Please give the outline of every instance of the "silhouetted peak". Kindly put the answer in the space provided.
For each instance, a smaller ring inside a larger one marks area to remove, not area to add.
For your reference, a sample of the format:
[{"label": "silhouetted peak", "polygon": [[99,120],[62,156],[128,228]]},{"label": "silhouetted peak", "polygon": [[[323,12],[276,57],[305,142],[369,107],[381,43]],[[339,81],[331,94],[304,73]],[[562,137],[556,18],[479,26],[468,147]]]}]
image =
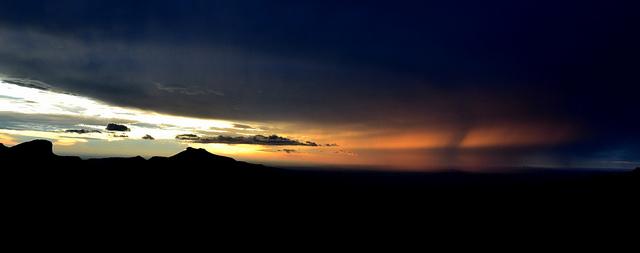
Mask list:
[{"label": "silhouetted peak", "polygon": [[187,147],[185,151],[184,151],[180,153],[192,154],[209,155],[214,155],[202,148],[197,148]]},{"label": "silhouetted peak", "polygon": [[636,167],[633,171],[633,173],[638,174],[640,174],[640,167]]},{"label": "silhouetted peak", "polygon": [[41,157],[54,156],[53,149],[53,145],[50,141],[44,140],[32,140],[34,141],[25,142],[14,146],[8,149],[13,155],[28,156]]},{"label": "silhouetted peak", "polygon": [[0,143],[0,152],[7,150],[8,150],[8,147],[4,146],[4,144]]},{"label": "silhouetted peak", "polygon": [[236,161],[233,159],[228,157],[220,156],[211,153],[201,148],[198,149],[190,147],[186,147],[188,148],[184,151],[179,153],[171,157],[171,159],[178,160],[209,160],[226,161],[231,162]]},{"label": "silhouetted peak", "polygon": [[145,162],[146,160],[146,159],[140,156],[134,156],[136,157],[132,157],[125,159],[132,162]]}]

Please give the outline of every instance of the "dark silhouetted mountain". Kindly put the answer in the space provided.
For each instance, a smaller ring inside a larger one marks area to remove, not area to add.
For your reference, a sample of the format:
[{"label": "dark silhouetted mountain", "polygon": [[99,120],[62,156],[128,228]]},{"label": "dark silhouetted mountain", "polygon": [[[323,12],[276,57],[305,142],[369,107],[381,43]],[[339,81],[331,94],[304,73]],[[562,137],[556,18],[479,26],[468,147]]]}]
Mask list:
[{"label": "dark silhouetted mountain", "polygon": [[11,155],[23,156],[38,157],[38,158],[54,156],[53,149],[53,145],[50,141],[42,140],[33,140],[33,141],[22,143],[17,145],[10,148],[9,151]]},{"label": "dark silhouetted mountain", "polygon": [[9,149],[7,148],[9,147],[4,146],[1,142],[0,144],[0,152],[2,152]]},{"label": "dark silhouetted mountain", "polygon": [[109,169],[115,170],[125,168],[142,168],[147,161],[147,160],[140,156],[125,158],[107,158],[93,159],[89,159],[84,162],[90,167],[96,168]]},{"label": "dark silhouetted mountain", "polygon": [[204,149],[201,148],[199,149],[189,147],[184,151],[179,153],[169,158],[170,160],[179,161],[196,161],[200,162],[207,161],[213,161],[225,163],[233,163],[237,161],[233,159],[228,157],[215,155],[210,153]]},{"label": "dark silhouetted mountain", "polygon": [[602,172],[576,171],[567,172],[531,171],[516,173],[489,174],[456,172],[436,173],[423,173],[312,169],[283,169],[237,161],[231,158],[212,154],[203,149],[189,148],[171,157],[154,157],[148,160],[141,157],[92,159],[84,160],[74,157],[57,156],[52,150],[53,145],[50,141],[36,140],[0,150],[0,171],[8,185],[16,189],[26,189],[32,194],[79,195],[83,199],[115,198],[135,203],[149,200],[164,202],[167,198],[177,201],[207,205],[217,203],[223,199],[248,203],[261,203],[266,206],[273,205],[270,201],[274,198],[287,198],[285,205],[297,204],[303,201],[316,202],[320,200],[341,200],[347,205],[358,202],[374,203],[397,202],[413,204],[427,203],[438,206],[459,205],[469,205],[459,210],[480,206],[521,204],[528,205],[542,205],[565,204],[566,200],[591,202],[595,199],[610,200],[618,196],[623,199],[632,199],[638,188],[637,178],[638,168],[633,173],[609,171]]},{"label": "dark silhouetted mountain", "polygon": [[44,140],[32,140],[34,141],[25,142],[6,149],[2,158],[3,160],[20,162],[26,164],[40,163],[57,161],[58,162],[75,162],[80,161],[80,157],[74,157],[58,156],[53,153],[53,145],[50,141]]},{"label": "dark silhouetted mountain", "polygon": [[25,142],[9,148],[2,146],[2,159],[20,164],[34,164],[39,163],[44,167],[49,167],[62,165],[68,168],[81,168],[90,167],[111,168],[115,170],[120,170],[129,168],[146,169],[169,169],[173,170],[178,169],[188,170],[191,169],[216,168],[220,170],[227,168],[247,167],[264,168],[268,168],[261,165],[256,165],[237,161],[231,158],[212,154],[203,149],[188,148],[184,151],[170,157],[153,157],[149,161],[139,156],[128,158],[104,158],[83,160],[77,157],[67,157],[54,154],[53,149],[53,145],[50,141],[44,140],[36,140]]}]

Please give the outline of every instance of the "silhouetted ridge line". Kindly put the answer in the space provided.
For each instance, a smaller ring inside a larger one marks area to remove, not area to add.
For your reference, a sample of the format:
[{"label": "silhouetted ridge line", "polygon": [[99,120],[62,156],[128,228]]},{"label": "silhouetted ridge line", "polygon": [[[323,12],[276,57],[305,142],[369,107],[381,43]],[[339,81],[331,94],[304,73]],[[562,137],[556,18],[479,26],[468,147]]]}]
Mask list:
[{"label": "silhouetted ridge line", "polygon": [[[80,196],[81,201],[104,197],[138,203],[153,199],[164,202],[168,198],[195,203],[217,204],[222,199],[231,199],[247,203],[265,200],[271,201],[272,197],[285,197],[287,203],[296,203],[321,199],[342,199],[351,204],[355,200],[373,203],[403,200],[412,203],[426,201],[433,203],[440,201],[444,207],[451,200],[461,204],[476,201],[484,205],[488,202],[513,204],[515,200],[526,204],[532,199],[544,200],[543,204],[554,198],[561,203],[581,197],[588,203],[599,196],[609,201],[617,195],[626,202],[636,195],[640,170],[636,168],[633,172],[589,173],[556,173],[546,172],[534,173],[492,174],[455,172],[441,173],[409,173],[360,171],[356,172],[328,170],[306,170],[282,169],[247,163],[209,153],[204,149],[189,148],[170,157],[154,157],[148,160],[141,157],[92,159],[84,160],[77,157],[56,156],[52,149],[53,145],[50,141],[36,140],[4,149],[0,154],[0,173],[10,186],[36,195],[51,194],[56,197],[69,195]],[[19,198],[29,200],[30,196]]]},{"label": "silhouetted ridge line", "polygon": [[174,160],[192,160],[196,161],[207,160],[215,160],[225,162],[238,162],[233,159],[228,157],[220,156],[210,153],[204,149],[201,148],[199,149],[189,147],[184,151],[179,153],[169,158],[169,159]]},{"label": "silhouetted ridge line", "polygon": [[20,162],[25,164],[42,163],[54,161],[67,162],[77,161],[82,160],[78,157],[59,156],[53,153],[53,145],[50,141],[44,140],[34,140],[32,141],[26,142],[4,149],[3,152],[2,159],[14,162]]},{"label": "silhouetted ridge line", "polygon": [[54,167],[68,169],[82,169],[81,171],[86,172],[96,168],[101,169],[108,169],[111,171],[124,169],[128,171],[144,169],[159,170],[159,169],[170,170],[201,169],[212,169],[216,171],[231,171],[237,169],[256,169],[265,170],[265,166],[236,161],[231,158],[213,154],[203,149],[197,149],[189,147],[185,150],[171,157],[154,157],[148,160],[140,156],[130,157],[98,158],[83,160],[78,157],[57,156],[53,151],[53,145],[50,141],[44,140],[35,140],[16,145],[9,148],[4,146],[0,147],[0,161],[5,162],[15,168],[44,169]]},{"label": "silhouetted ridge line", "polygon": [[12,147],[8,150],[14,154],[26,154],[38,156],[54,156],[53,149],[53,145],[50,141],[42,140],[33,140],[33,141],[22,143]]},{"label": "silhouetted ridge line", "polygon": [[133,157],[122,157],[102,158],[97,158],[89,159],[86,161],[108,161],[127,162],[142,162],[147,161],[146,159],[140,156],[137,156]]}]

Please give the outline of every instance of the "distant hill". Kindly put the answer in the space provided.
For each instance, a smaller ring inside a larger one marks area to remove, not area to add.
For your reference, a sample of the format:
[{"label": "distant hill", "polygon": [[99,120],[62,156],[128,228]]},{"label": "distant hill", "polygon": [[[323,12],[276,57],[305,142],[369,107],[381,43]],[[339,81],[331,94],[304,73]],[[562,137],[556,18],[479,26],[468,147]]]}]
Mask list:
[{"label": "distant hill", "polygon": [[216,169],[220,170],[239,169],[260,169],[265,170],[270,169],[265,166],[236,161],[231,158],[212,154],[203,149],[195,149],[190,147],[185,150],[171,157],[154,157],[148,160],[139,156],[128,158],[106,158],[82,160],[81,158],[73,156],[60,156],[53,153],[53,145],[50,141],[44,140],[34,140],[10,147],[0,146],[0,160],[6,164],[10,164],[19,166],[26,170],[29,169],[53,169],[62,167],[66,170],[82,170],[83,174],[93,169],[98,169],[102,170],[107,169],[129,173],[133,171],[148,170],[171,170]]},{"label": "distant hill", "polygon": [[0,158],[5,161],[12,161],[26,163],[37,163],[66,162],[76,162],[82,160],[78,157],[73,157],[59,156],[53,153],[53,145],[50,141],[44,140],[35,140],[33,141],[25,142],[8,148],[3,145],[0,149],[1,153]]},{"label": "distant hill", "polygon": [[186,150],[175,155],[170,157],[152,157],[149,161],[156,162],[164,162],[168,161],[175,162],[213,162],[232,165],[231,164],[237,163],[237,161],[231,158],[212,154],[207,151],[203,149],[197,149],[189,147]]},{"label": "distant hill", "polygon": [[332,199],[382,201],[397,200],[462,201],[479,201],[486,198],[513,201],[528,199],[533,195],[538,199],[560,199],[582,197],[589,199],[600,196],[608,198],[634,193],[638,188],[637,180],[638,168],[632,173],[578,171],[574,173],[530,172],[493,174],[453,172],[439,173],[412,173],[333,170],[305,170],[283,169],[237,161],[232,158],[212,154],[203,149],[189,148],[171,157],[153,157],[147,160],[141,157],[92,159],[83,160],[78,157],[58,156],[53,151],[53,144],[45,140],[36,140],[9,147],[0,144],[0,171],[7,182],[5,186],[29,190],[39,194],[54,190],[65,189],[67,194],[81,194],[87,199],[97,192],[107,196],[116,195],[126,199],[177,197],[200,201],[209,199],[213,196],[240,199],[259,196],[261,200],[276,196],[290,196],[298,201],[319,197]]}]

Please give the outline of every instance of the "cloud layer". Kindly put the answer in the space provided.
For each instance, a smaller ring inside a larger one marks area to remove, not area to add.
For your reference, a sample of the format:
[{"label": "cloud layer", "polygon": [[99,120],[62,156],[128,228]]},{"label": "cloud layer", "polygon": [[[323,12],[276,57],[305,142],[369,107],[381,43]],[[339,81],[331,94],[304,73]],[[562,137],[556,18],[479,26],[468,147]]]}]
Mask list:
[{"label": "cloud layer", "polygon": [[235,137],[229,136],[225,136],[221,135],[212,137],[208,136],[199,136],[192,134],[184,134],[175,136],[177,140],[187,141],[197,143],[211,143],[234,144],[248,144],[255,145],[278,146],[303,146],[316,147],[321,146],[316,143],[309,141],[300,141],[274,135],[267,136],[259,135],[252,136],[248,137],[244,136],[239,136]]},{"label": "cloud layer", "polygon": [[128,132],[132,130],[128,127],[127,126],[113,123],[109,123],[106,128],[106,130],[111,131]]},{"label": "cloud layer", "polygon": [[[139,140],[148,134],[159,140],[175,141],[175,136],[186,133],[202,136],[234,136],[225,138],[211,137],[206,141],[271,143],[253,137],[275,133],[292,138],[339,144],[341,148],[400,149],[487,149],[508,146],[533,148],[537,151],[555,149],[557,159],[569,162],[580,157],[614,160],[638,159],[640,152],[637,111],[639,43],[637,5],[634,1],[581,2],[579,8],[571,1],[532,0],[514,1],[374,1],[366,4],[350,1],[182,1],[160,0],[150,4],[121,1],[21,1],[0,1],[0,95],[0,130],[50,132],[61,138],[122,138],[106,133],[63,132],[70,129],[102,130],[110,121],[129,126],[128,137]],[[286,137],[273,143],[297,143]],[[300,141],[300,149],[313,145]]]},{"label": "cloud layer", "polygon": [[[26,131],[31,134],[35,131],[43,132],[37,136],[46,136],[62,138],[90,139],[117,139],[130,138],[172,140],[178,135],[185,132],[200,133],[225,133],[233,135],[256,133],[264,132],[264,129],[258,129],[246,124],[220,120],[195,118],[162,114],[141,110],[110,105],[101,101],[72,94],[63,93],[44,83],[25,79],[11,78],[12,82],[7,82],[0,76],[0,130],[7,129],[14,131]],[[319,146],[310,142],[298,142],[290,139],[274,136],[265,137],[257,135],[252,138],[228,137],[219,136],[218,143],[230,143],[242,142],[247,144],[264,145],[296,145]],[[200,140],[191,140],[198,143],[213,142],[211,138],[204,138]],[[126,122],[121,124],[111,122]],[[36,83],[39,87],[33,87]]]}]

